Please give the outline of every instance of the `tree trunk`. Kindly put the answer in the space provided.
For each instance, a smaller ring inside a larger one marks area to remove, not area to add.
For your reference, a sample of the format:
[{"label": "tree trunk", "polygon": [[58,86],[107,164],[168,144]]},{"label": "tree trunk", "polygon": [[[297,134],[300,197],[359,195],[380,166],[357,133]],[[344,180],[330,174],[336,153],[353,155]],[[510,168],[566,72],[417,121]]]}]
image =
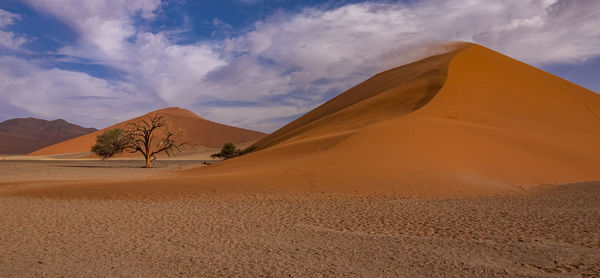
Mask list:
[{"label": "tree trunk", "polygon": [[151,158],[150,156],[146,156],[145,159],[146,161],[145,168],[150,168],[152,167],[151,162]]}]

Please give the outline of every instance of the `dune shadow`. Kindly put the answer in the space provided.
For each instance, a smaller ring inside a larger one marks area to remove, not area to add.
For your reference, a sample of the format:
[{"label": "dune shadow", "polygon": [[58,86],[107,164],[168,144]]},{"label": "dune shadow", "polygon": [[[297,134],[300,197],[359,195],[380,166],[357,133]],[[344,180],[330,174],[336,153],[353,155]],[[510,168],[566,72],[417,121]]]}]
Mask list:
[{"label": "dune shadow", "polygon": [[[146,168],[142,165],[137,166],[129,165],[112,165],[114,166],[106,165],[62,165],[59,167],[76,168],[107,168],[105,169],[114,168]],[[169,166],[155,166],[151,168],[166,168]]]}]

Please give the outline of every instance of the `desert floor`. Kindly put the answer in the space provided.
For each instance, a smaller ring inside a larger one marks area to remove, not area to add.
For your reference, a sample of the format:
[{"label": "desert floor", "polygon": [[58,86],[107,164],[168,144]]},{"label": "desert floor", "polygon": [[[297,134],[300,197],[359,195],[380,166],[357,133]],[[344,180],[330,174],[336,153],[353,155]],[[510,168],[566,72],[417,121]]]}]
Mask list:
[{"label": "desert floor", "polygon": [[172,276],[248,276],[303,277],[328,276],[391,277],[479,276],[544,277],[600,276],[600,183],[584,183],[540,188],[511,196],[488,198],[432,200],[399,199],[387,196],[345,196],[333,194],[232,194],[207,192],[184,198],[70,198],[18,196],[10,193],[26,187],[50,187],[63,182],[80,182],[83,187],[88,180],[145,179],[151,184],[154,177],[169,177],[173,171],[199,165],[197,161],[162,161],[157,169],[140,169],[140,161],[0,161],[0,277],[57,277],[130,276],[141,277]]}]

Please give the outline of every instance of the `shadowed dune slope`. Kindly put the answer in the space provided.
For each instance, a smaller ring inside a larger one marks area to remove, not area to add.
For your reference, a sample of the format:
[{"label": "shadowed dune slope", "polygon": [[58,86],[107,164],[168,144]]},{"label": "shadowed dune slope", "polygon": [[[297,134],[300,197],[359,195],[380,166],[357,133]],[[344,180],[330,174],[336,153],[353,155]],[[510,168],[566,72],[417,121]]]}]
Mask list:
[{"label": "shadowed dune slope", "polygon": [[260,151],[208,167],[190,170],[184,174],[223,185],[234,184],[250,187],[269,186],[276,189],[290,189],[393,192],[409,196],[459,196],[496,194],[534,185],[567,183],[600,179],[600,96],[574,84],[481,46],[468,44],[458,51],[427,59],[379,74],[259,141]]},{"label": "shadowed dune slope", "polygon": [[[95,144],[96,136],[102,133],[106,130],[116,128],[127,128],[127,124],[137,122],[150,115],[158,114],[164,116],[167,126],[170,131],[178,134],[178,141],[197,146],[216,148],[221,147],[224,143],[231,142],[236,144],[253,141],[263,138],[266,134],[259,132],[225,125],[206,120],[187,110],[179,108],[165,108],[109,127],[105,129],[56,144],[28,154],[32,156],[90,152],[91,147]],[[164,131],[164,127],[159,130]],[[161,136],[160,132],[156,135]]]},{"label": "shadowed dune slope", "polygon": [[50,121],[32,118],[17,118],[9,120],[0,123],[0,154],[26,154],[41,148],[66,140],[96,131],[94,128],[85,128],[65,121],[61,119]]},{"label": "shadowed dune slope", "polygon": [[332,99],[264,138],[255,144],[260,150],[283,142],[292,138],[304,138],[316,135],[347,131],[363,127],[372,123],[409,113],[420,108],[432,99],[445,83],[449,60],[458,52],[454,51],[445,54],[433,56],[423,60],[382,72],[374,76]]}]

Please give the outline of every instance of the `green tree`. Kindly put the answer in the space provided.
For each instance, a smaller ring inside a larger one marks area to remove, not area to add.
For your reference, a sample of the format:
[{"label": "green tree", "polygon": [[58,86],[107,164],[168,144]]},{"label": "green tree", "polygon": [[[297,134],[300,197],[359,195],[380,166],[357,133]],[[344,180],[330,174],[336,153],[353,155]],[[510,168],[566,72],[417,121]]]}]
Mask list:
[{"label": "green tree", "polygon": [[236,147],[233,143],[226,143],[222,148],[219,154],[221,155],[219,156],[225,159],[229,159],[235,157],[239,155],[238,149]]},{"label": "green tree", "polygon": [[96,145],[92,146],[91,151],[101,156],[103,160],[111,157],[122,152],[129,146],[130,142],[129,138],[126,131],[122,129],[116,128],[107,131],[101,134],[96,137]]}]

